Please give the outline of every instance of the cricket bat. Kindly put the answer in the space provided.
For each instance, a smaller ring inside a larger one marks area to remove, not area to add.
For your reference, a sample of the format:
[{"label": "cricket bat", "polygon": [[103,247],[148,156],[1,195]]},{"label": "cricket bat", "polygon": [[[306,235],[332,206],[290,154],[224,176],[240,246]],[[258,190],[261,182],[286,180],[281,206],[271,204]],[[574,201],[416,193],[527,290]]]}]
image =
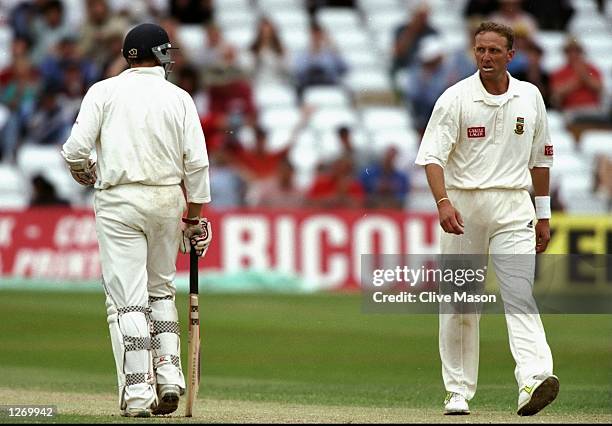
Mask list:
[{"label": "cricket bat", "polygon": [[192,417],[194,404],[198,393],[200,378],[200,328],[199,315],[198,294],[199,290],[198,285],[198,256],[192,247],[190,253],[190,277],[189,281],[190,285],[189,304],[189,311],[188,355],[188,372],[187,395],[185,417]]}]

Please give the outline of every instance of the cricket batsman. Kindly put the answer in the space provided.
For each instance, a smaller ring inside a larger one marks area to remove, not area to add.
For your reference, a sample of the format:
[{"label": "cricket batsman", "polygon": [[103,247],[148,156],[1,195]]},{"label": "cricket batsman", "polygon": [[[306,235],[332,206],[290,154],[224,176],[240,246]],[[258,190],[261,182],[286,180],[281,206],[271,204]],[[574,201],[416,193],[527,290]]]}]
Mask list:
[{"label": "cricket batsman", "polygon": [[[147,23],[134,27],[125,37],[122,52],[130,67],[117,76],[95,83],[86,94],[68,140],[63,146],[62,153],[75,180],[84,185],[95,185],[94,207],[111,341],[117,369],[120,411],[124,417],[140,417],[171,413],[177,409],[180,395],[185,392],[185,381],[181,367],[178,315],[175,305],[175,264],[179,247],[194,249],[202,257],[211,241],[210,223],[200,217],[203,203],[210,202],[209,165],[203,132],[194,103],[189,94],[165,79],[172,65],[170,53],[173,48],[166,31],[158,25]],[[95,148],[97,163],[89,158]],[[181,218],[186,209],[187,216],[182,227]],[[186,200],[181,185],[185,188]]]},{"label": "cricket batsman", "polygon": [[[550,139],[544,102],[536,86],[513,78],[506,70],[514,55],[512,28],[486,21],[476,30],[474,52],[478,71],[445,91],[438,100],[428,124],[415,163],[425,166],[428,182],[437,206],[440,224],[444,232],[441,237],[441,254],[491,255],[504,302],[510,349],[516,363],[515,374],[519,389],[517,414],[524,416],[536,414],[555,399],[559,390],[559,380],[553,373],[553,359],[532,293],[535,265],[535,254],[544,252],[550,239],[549,220],[551,216],[549,189],[549,170],[553,161],[553,148]],[[441,312],[439,319],[439,343],[443,380],[447,393],[444,414],[470,414],[468,403],[476,393],[479,358],[479,313]],[[535,210],[527,190],[531,184],[535,192]],[[521,258],[519,266],[512,262],[517,256]]]}]

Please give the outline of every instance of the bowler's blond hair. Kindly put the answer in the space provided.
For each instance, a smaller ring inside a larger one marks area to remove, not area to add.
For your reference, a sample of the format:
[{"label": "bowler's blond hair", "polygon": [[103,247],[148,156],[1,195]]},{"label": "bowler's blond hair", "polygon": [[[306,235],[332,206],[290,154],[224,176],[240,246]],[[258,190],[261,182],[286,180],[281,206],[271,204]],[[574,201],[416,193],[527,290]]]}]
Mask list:
[{"label": "bowler's blond hair", "polygon": [[508,50],[512,50],[514,41],[514,32],[512,28],[508,26],[499,23],[493,22],[487,21],[489,22],[482,22],[478,27],[475,32],[474,36],[486,32],[494,32],[507,39],[507,46]]}]

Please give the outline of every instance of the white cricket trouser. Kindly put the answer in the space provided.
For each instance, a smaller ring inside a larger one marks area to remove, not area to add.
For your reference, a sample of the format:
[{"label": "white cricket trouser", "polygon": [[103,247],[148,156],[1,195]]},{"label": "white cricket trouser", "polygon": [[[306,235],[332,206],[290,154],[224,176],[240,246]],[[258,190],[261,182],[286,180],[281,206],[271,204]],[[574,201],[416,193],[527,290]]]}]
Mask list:
[{"label": "white cricket trouser", "polygon": [[[452,203],[462,216],[465,226],[463,235],[441,233],[441,254],[490,254],[500,287],[500,293],[504,303],[511,352],[516,363],[515,375],[520,390],[528,378],[541,374],[550,375],[553,371],[552,356],[532,292],[535,268],[535,212],[527,190],[449,190],[448,195]],[[447,391],[459,393],[469,400],[474,396],[477,385],[479,357],[479,313],[444,313],[439,316],[439,345],[444,383]]]},{"label": "white cricket trouser", "polygon": [[148,408],[157,398],[155,384],[175,384],[184,390],[185,384],[181,368],[178,317],[174,300],[176,290],[173,282],[176,271],[175,265],[181,236],[180,218],[186,206],[181,186],[149,186],[138,184],[127,184],[96,191],[94,203],[96,218],[96,226],[105,291],[109,327],[118,376],[120,408]]}]

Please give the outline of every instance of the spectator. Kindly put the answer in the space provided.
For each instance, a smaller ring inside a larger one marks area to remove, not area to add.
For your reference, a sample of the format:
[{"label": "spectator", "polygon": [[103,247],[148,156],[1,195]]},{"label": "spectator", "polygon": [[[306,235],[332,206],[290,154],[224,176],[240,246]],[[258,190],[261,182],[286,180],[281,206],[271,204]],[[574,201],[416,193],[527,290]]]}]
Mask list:
[{"label": "spectator", "polygon": [[31,40],[33,36],[32,31],[32,23],[40,13],[43,5],[46,0],[35,0],[31,1],[17,0],[11,0],[15,3],[14,5],[8,4],[4,1],[0,1],[0,14],[3,16],[9,16],[9,23],[16,38],[25,38]]},{"label": "spectator", "polygon": [[14,77],[16,70],[15,65],[19,63],[23,64],[24,62],[30,64],[29,55],[31,48],[31,43],[30,39],[25,37],[16,36],[12,39],[10,56],[11,60],[9,63],[4,69],[0,70],[0,87],[7,85]]},{"label": "spectator", "polygon": [[34,110],[39,86],[39,76],[36,70],[26,57],[18,57],[9,68],[2,72],[2,77],[0,84],[0,102],[9,109],[9,118],[0,130],[0,155],[3,161],[14,162],[16,153],[22,137],[24,129]]},{"label": "spectator", "polygon": [[398,154],[397,148],[393,147],[389,147],[385,152],[382,161],[371,165],[361,173],[360,179],[366,193],[366,207],[375,208],[404,209],[410,186],[408,175],[396,167],[396,161]]},{"label": "spectator", "polygon": [[323,209],[334,208],[363,208],[365,196],[363,186],[353,173],[353,165],[349,158],[340,157],[334,161],[328,171],[322,171],[317,174],[312,185],[306,194],[309,201],[309,205]]},{"label": "spectator", "polygon": [[42,91],[35,110],[27,124],[26,138],[26,142],[41,145],[59,145],[65,142],[69,135],[72,116],[69,116],[64,104],[59,99],[59,87],[47,86]]},{"label": "spectator", "polygon": [[237,134],[244,125],[252,126],[256,120],[257,112],[253,97],[251,82],[247,73],[238,62],[237,51],[233,46],[226,46],[222,53],[223,55],[216,64],[209,66],[205,75],[205,81],[208,87],[209,107],[209,113],[222,117],[227,131]]},{"label": "spectator", "polygon": [[48,52],[52,50],[59,41],[70,34],[70,30],[65,21],[65,13],[63,3],[59,0],[49,0],[42,4],[41,13],[34,21],[32,27],[32,33],[33,45],[31,53],[31,61],[38,66]]},{"label": "spectator", "polygon": [[287,55],[276,28],[270,19],[264,17],[260,19],[257,32],[256,37],[250,47],[252,58],[255,79],[259,83],[276,83],[285,84],[289,82],[289,69],[287,61]]},{"label": "spectator", "polygon": [[564,52],[566,56],[566,64],[551,75],[551,102],[554,106],[567,113],[569,122],[591,116],[601,115],[602,103],[602,90],[603,86],[601,73],[597,68],[586,60],[582,46],[576,39],[570,38],[564,46]]},{"label": "spectator", "polygon": [[437,100],[440,96],[454,81],[455,76],[448,60],[447,62],[443,41],[437,36],[432,36],[423,40],[418,55],[418,62],[409,69],[407,78],[406,97],[414,114],[414,121],[416,129],[423,133]]},{"label": "spectator", "polygon": [[525,53],[527,60],[527,65],[524,71],[512,74],[517,80],[527,81],[538,87],[543,97],[546,107],[550,106],[550,76],[544,69],[542,65],[543,49],[533,40],[529,40],[525,48]]},{"label": "spectator", "polygon": [[78,67],[81,79],[78,83],[81,87],[79,95],[82,97],[89,86],[98,80],[99,74],[92,61],[81,57],[77,48],[77,39],[72,35],[66,35],[58,43],[43,60],[40,66],[41,75],[44,84],[49,85],[61,86],[64,89],[70,91],[68,87],[77,82],[66,78],[66,74],[69,68]]},{"label": "spectator", "polygon": [[489,16],[489,20],[506,25],[512,28],[516,34],[517,31],[524,33],[529,38],[533,37],[538,32],[538,26],[537,22],[533,16],[527,12],[523,10],[521,0],[499,0],[499,9]]},{"label": "spectator", "polygon": [[278,166],[277,173],[269,178],[261,182],[261,184],[254,186],[247,196],[248,204],[254,206],[260,207],[291,208],[297,208],[303,205],[304,192],[296,186],[294,169],[287,155],[280,158]]},{"label": "spectator", "polygon": [[205,26],[206,44],[203,51],[196,55],[193,60],[197,65],[206,69],[210,67],[214,67],[221,63],[225,51],[233,46],[224,40],[220,27],[213,23],[211,23]]},{"label": "spectator", "polygon": [[33,194],[30,203],[30,207],[67,206],[71,205],[68,201],[60,197],[59,197],[53,184],[41,175],[37,175],[33,177],[31,182]]},{"label": "spectator", "polygon": [[120,33],[123,35],[127,32],[129,25],[128,21],[124,17],[113,14],[106,0],[86,0],[86,7],[87,19],[81,28],[80,33],[80,37],[79,50],[82,55],[92,60],[100,69],[108,60],[108,51],[99,47],[104,46],[109,36]]},{"label": "spectator", "polygon": [[308,121],[313,111],[309,106],[302,109],[302,116],[300,121],[292,131],[285,148],[276,152],[269,152],[267,148],[267,134],[265,130],[258,126],[254,126],[255,138],[254,149],[245,149],[236,138],[231,145],[233,163],[238,167],[246,181],[250,184],[266,179],[278,174],[279,166],[283,160],[288,154],[299,134]]},{"label": "spectator", "polygon": [[[170,0],[170,15],[176,19],[182,24],[202,24],[207,25],[212,22],[214,15],[214,8],[212,0]],[[170,40],[174,40],[171,36]]]},{"label": "spectator", "polygon": [[422,39],[428,36],[437,34],[436,30],[433,29],[429,23],[429,9],[426,3],[422,3],[414,12],[409,22],[398,27],[395,32],[393,51],[393,55],[392,74],[402,69],[406,69],[412,65],[415,60]]},{"label": "spectator", "polygon": [[340,156],[349,159],[353,166],[354,172],[358,174],[365,168],[370,160],[369,154],[366,149],[357,149],[353,142],[353,134],[351,128],[346,126],[342,126],[337,129],[337,134],[341,147],[341,151]]},{"label": "spectator", "polygon": [[309,86],[316,85],[337,85],[341,83],[341,77],[346,73],[348,69],[347,65],[329,39],[323,28],[316,23],[310,25],[310,46],[308,50],[298,55],[295,64],[295,76],[297,84],[297,95],[301,99],[304,89]]}]

